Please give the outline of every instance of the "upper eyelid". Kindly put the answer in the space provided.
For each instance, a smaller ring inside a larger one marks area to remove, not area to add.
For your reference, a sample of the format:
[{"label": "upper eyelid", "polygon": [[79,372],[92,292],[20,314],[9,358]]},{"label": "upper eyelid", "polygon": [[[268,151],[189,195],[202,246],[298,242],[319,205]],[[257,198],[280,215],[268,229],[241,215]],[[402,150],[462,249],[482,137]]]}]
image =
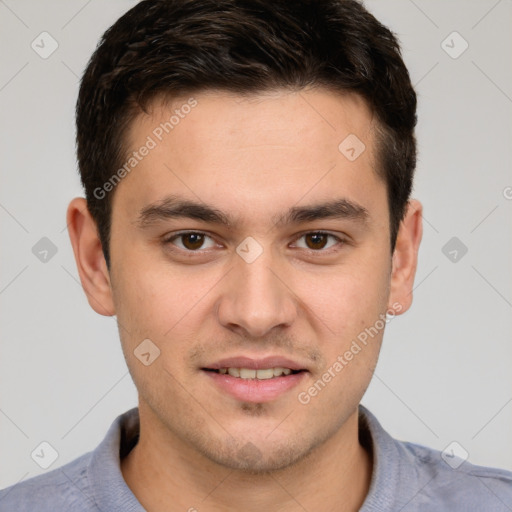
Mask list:
[{"label": "upper eyelid", "polygon": [[326,235],[331,236],[338,239],[340,241],[345,241],[346,238],[345,235],[339,234],[335,234],[325,230],[308,230],[302,232],[295,236],[294,240],[296,240],[307,234],[322,234]]},{"label": "upper eyelid", "polygon": [[197,234],[204,235],[212,239],[213,240],[215,240],[215,237],[209,233],[204,231],[196,230],[187,230],[178,232],[169,235],[165,235],[163,238],[164,242],[169,242],[184,235],[191,234]]}]

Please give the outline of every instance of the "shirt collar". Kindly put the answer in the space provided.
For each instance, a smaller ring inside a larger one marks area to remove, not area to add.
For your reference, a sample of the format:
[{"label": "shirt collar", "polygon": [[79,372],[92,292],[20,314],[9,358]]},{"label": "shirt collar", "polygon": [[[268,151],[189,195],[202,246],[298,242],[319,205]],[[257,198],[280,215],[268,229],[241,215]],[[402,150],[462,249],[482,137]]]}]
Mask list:
[{"label": "shirt collar", "polygon": [[121,456],[125,456],[137,442],[139,430],[139,418],[138,409],[134,408],[119,416],[111,426],[105,438],[94,451],[88,469],[88,475],[94,494],[94,498],[99,509],[105,512],[120,510],[128,512],[144,512],[144,509],[130,489],[123,478],[120,466]]},{"label": "shirt collar", "polygon": [[375,512],[385,510],[396,510],[397,500],[399,493],[399,487],[401,469],[399,464],[400,456],[396,441],[385,431],[377,419],[367,408],[359,404],[359,438],[361,443],[372,455],[373,462],[370,488],[359,512]]}]

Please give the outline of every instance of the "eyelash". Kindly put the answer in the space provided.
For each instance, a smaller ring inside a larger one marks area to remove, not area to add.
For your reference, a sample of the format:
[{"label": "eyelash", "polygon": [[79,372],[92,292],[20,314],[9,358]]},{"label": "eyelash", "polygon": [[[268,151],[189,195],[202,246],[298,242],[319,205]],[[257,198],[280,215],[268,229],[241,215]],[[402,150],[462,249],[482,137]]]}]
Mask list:
[{"label": "eyelash", "polygon": [[[327,249],[302,249],[310,253],[319,254],[329,254],[334,251],[341,249],[335,246],[345,245],[348,243],[346,239],[325,231],[307,231],[294,239],[294,243],[307,235],[315,234],[316,235],[325,235],[336,240],[337,244]],[[178,239],[182,236],[193,234],[203,235],[213,240],[213,238],[208,233],[200,231],[181,231],[165,238],[163,241],[164,245],[172,244],[174,240]],[[202,249],[194,250],[184,249],[174,246],[173,250],[175,250],[190,254],[200,254],[205,252],[208,250],[200,250]]]}]

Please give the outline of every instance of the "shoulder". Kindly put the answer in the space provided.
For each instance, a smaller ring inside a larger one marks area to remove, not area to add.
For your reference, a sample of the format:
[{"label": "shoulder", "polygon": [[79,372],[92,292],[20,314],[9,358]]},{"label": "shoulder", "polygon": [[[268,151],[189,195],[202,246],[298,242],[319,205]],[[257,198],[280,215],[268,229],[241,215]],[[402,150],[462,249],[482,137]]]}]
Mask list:
[{"label": "shoulder", "polygon": [[457,452],[462,453],[462,448],[454,444],[442,451],[415,443],[398,440],[390,436],[371,412],[363,406],[360,406],[360,440],[373,455],[374,462],[371,486],[362,511],[367,512],[386,510],[400,510],[404,512],[423,512],[435,510],[437,512],[469,512],[473,511],[500,512],[510,512],[512,501],[512,472],[502,469],[474,465],[465,457],[457,457]]},{"label": "shoulder", "polygon": [[18,483],[0,491],[0,511],[5,512],[54,512],[58,510],[75,511],[99,511],[95,503],[88,479],[87,471],[92,453],[88,453],[61,467],[46,473]]},{"label": "shoulder", "polygon": [[502,469],[476,465],[456,456],[452,450],[441,451],[414,443],[394,440],[398,449],[402,454],[403,466],[422,486],[418,491],[417,502],[430,506],[441,504],[448,510],[472,510],[509,511],[512,503],[512,472]]},{"label": "shoulder", "polygon": [[142,508],[124,481],[120,467],[120,458],[130,450],[137,441],[139,428],[138,409],[134,408],[116,418],[103,440],[94,450],[55,470],[19,483],[0,491],[0,511],[5,512],[92,512],[121,510],[126,511],[142,511]]}]

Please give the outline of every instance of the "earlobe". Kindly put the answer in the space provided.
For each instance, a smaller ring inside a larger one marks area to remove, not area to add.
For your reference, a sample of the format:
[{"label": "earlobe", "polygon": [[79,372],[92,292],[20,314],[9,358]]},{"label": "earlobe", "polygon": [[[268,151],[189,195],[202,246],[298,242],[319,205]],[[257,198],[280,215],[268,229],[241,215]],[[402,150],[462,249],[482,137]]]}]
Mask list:
[{"label": "earlobe", "polygon": [[107,268],[100,241],[97,232],[96,224],[88,209],[86,199],[79,197],[73,199],[68,206],[67,215],[68,230],[82,286],[86,294],[90,306],[98,313],[105,316],[111,316],[115,314],[115,309],[113,301],[109,272]]},{"label": "earlobe", "polygon": [[408,204],[407,212],[400,225],[392,261],[392,270],[390,287],[389,308],[393,310],[398,314],[406,312],[412,304],[412,293],[418,258],[418,252],[422,236],[422,206],[420,202],[416,200],[411,200]]}]

